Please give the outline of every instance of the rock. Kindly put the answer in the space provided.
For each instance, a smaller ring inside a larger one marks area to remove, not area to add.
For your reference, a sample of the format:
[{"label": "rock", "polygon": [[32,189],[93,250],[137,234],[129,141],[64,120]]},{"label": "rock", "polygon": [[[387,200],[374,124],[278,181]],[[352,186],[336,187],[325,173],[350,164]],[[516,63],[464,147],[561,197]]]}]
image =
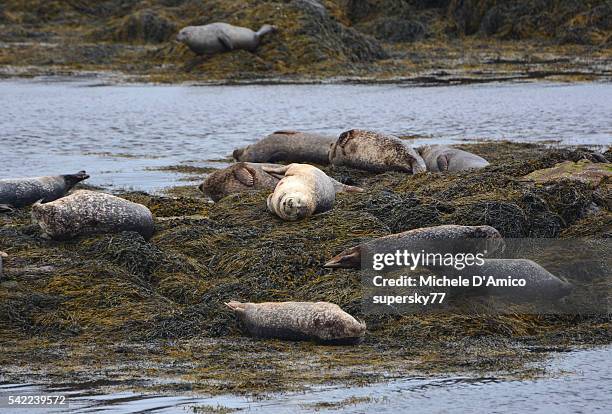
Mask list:
[{"label": "rock", "polygon": [[426,28],[420,21],[398,18],[381,18],[374,22],[373,26],[370,30],[378,40],[396,43],[397,42],[412,42],[424,38],[426,34]]},{"label": "rock", "polygon": [[612,178],[612,165],[605,163],[593,163],[587,160],[582,160],[577,162],[567,161],[559,163],[552,167],[535,171],[522,178],[538,183],[542,183],[567,179],[578,181],[589,184],[595,187],[601,184],[603,180]]}]

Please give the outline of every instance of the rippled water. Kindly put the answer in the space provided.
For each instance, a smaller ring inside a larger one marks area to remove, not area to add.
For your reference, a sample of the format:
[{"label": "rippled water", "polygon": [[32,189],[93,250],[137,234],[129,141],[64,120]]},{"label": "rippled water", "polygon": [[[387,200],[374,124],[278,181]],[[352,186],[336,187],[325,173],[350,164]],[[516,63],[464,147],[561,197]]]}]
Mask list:
[{"label": "rippled water", "polygon": [[558,140],[565,144],[610,144],[612,140],[612,84],[599,83],[571,84],[491,84],[474,86],[406,87],[395,85],[278,85],[256,86],[97,86],[91,81],[0,81],[0,178],[71,172],[84,169],[93,174],[90,183],[107,187],[121,187],[154,190],[176,184],[179,175],[149,169],[182,163],[200,166],[219,166],[209,161],[226,158],[234,148],[250,143],[275,130],[294,129],[335,134],[350,128],[364,128],[399,134],[419,134],[430,138],[416,141],[415,145],[437,142],[444,143],[481,138],[529,141]]},{"label": "rippled water", "polygon": [[[58,385],[51,387],[38,386],[34,384],[0,384],[0,402],[6,402],[8,395],[27,394],[66,395],[70,405],[64,410],[58,409],[54,411],[118,413],[153,412],[158,413],[191,412],[194,407],[201,406],[232,409],[256,413],[330,412],[347,413],[395,413],[404,412],[427,413],[568,413],[607,413],[612,405],[612,346],[582,351],[556,354],[547,365],[548,376],[535,380],[507,380],[493,377],[483,378],[461,377],[428,378],[416,377],[363,387],[323,387],[304,393],[274,394],[258,399],[228,395],[212,397],[181,395],[169,396],[126,392],[114,393],[104,393],[99,390]],[[7,409],[7,405],[0,405],[0,412]]]}]

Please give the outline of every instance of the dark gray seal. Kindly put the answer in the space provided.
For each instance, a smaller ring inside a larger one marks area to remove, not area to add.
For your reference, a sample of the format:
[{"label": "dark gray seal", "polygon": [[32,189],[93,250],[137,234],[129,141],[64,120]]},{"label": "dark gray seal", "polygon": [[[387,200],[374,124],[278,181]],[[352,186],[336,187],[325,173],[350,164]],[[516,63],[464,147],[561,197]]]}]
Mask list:
[{"label": "dark gray seal", "polygon": [[276,31],[276,27],[268,24],[264,25],[256,32],[248,28],[236,26],[226,23],[218,22],[200,26],[189,26],[182,29],[177,35],[176,40],[185,44],[195,53],[199,55],[210,54],[214,54],[241,49],[251,51],[255,51],[259,45],[263,36]]},{"label": "dark gray seal", "polygon": [[237,149],[233,152],[233,157],[238,161],[243,161],[263,163],[270,162],[291,162],[314,163],[324,165],[329,163],[329,152],[330,146],[336,141],[335,137],[312,133],[293,131],[277,131],[262,139],[256,143],[243,148]]},{"label": "dark gray seal", "polygon": [[81,171],[75,174],[69,174],[65,175],[9,179],[4,179],[0,180],[0,211],[5,210],[9,210],[13,207],[18,208],[33,204],[38,201],[47,202],[53,201],[64,196],[78,183],[90,177],[85,171]]},{"label": "dark gray seal", "polygon": [[272,164],[265,164],[240,162],[224,169],[216,171],[209,175],[199,187],[199,190],[216,202],[229,195],[244,192],[257,191],[267,189],[273,190],[281,179],[264,171],[263,167],[275,168],[279,166]]},{"label": "dark gray seal", "polygon": [[311,340],[322,343],[339,344],[353,344],[361,341],[365,333],[366,325],[341,309],[338,305],[326,302],[292,302],[242,303],[234,301],[225,304],[233,310],[245,328],[252,336],[260,338],[275,338],[289,340]]},{"label": "dark gray seal", "polygon": [[329,163],[336,166],[345,165],[351,167],[374,172],[399,171],[415,174],[426,171],[426,166],[424,161],[416,151],[400,139],[392,135],[387,135],[369,131],[353,129],[342,133],[334,143],[329,152]]},{"label": "dark gray seal", "polygon": [[433,145],[420,148],[419,152],[425,161],[428,171],[435,172],[452,171],[460,171],[472,169],[478,169],[483,168],[489,165],[488,161],[481,157],[472,153],[451,147],[440,145]]},{"label": "dark gray seal", "polygon": [[345,185],[328,176],[321,170],[311,165],[294,163],[287,166],[263,167],[264,171],[282,178],[276,186],[273,193],[268,196],[267,203],[268,210],[284,220],[293,221],[330,210],[334,205],[337,192],[363,192],[362,188]]},{"label": "dark gray seal", "polygon": [[367,249],[371,251],[383,250],[387,252],[398,250],[414,250],[418,252],[427,244],[431,247],[446,251],[439,253],[454,252],[476,253],[486,251],[488,255],[498,251],[503,251],[505,243],[501,235],[495,228],[486,225],[476,226],[443,225],[439,226],[415,229],[374,239],[354,247],[345,250],[325,263],[323,267],[334,268],[361,268],[362,253]]},{"label": "dark gray seal", "polygon": [[152,236],[154,229],[153,217],[151,211],[143,205],[136,203],[108,194],[85,190],[79,190],[67,196],[48,203],[35,203],[32,208],[32,219],[41,227],[44,236],[54,239],[68,239],[82,235],[106,233],[116,233],[124,231],[134,231],[140,233],[146,240]]}]

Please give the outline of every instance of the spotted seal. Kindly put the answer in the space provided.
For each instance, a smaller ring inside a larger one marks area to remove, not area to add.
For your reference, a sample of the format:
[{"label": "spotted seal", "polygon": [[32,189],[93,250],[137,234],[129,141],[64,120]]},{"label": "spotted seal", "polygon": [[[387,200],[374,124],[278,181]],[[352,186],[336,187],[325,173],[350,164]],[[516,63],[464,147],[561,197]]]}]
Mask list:
[{"label": "spotted seal", "polygon": [[424,161],[416,151],[396,136],[361,130],[353,129],[342,133],[332,145],[329,154],[329,163],[336,166],[344,165],[373,172],[400,171],[414,174],[426,171],[426,166]]},{"label": "spotted seal", "polygon": [[276,176],[270,174],[263,170],[263,166],[273,168],[278,166],[271,164],[264,164],[240,162],[210,174],[198,188],[202,192],[211,198],[215,202],[228,195],[242,192],[253,191],[268,189],[274,189],[280,179]]},{"label": "spotted seal", "polygon": [[276,186],[273,193],[268,196],[267,203],[268,210],[284,220],[292,221],[330,210],[334,204],[337,192],[363,192],[361,188],[342,184],[328,176],[321,170],[311,165],[294,163],[287,166],[275,167],[263,167],[264,171],[282,178]]},{"label": "spotted seal", "polygon": [[64,196],[78,183],[89,178],[85,171],[81,171],[75,174],[11,179],[0,179],[0,211],[14,208],[18,208],[30,205],[40,200],[43,202],[50,202]]},{"label": "spotted seal", "polygon": [[433,145],[420,148],[419,152],[426,164],[428,171],[436,172],[451,171],[461,171],[471,169],[478,169],[483,168],[489,165],[488,161],[481,157],[472,153],[451,147],[442,145]]},{"label": "spotted seal", "polygon": [[243,49],[243,50],[254,51],[256,50],[264,36],[277,30],[275,26],[265,24],[256,32],[248,28],[233,25],[221,22],[198,26],[189,26],[180,30],[176,38],[177,41],[185,44],[195,53],[199,55],[220,53]]},{"label": "spotted seal", "polygon": [[3,276],[3,259],[7,257],[8,257],[7,253],[0,251],[0,278],[4,277]]},{"label": "spotted seal", "polygon": [[245,303],[233,301],[225,304],[236,313],[236,315],[250,335],[260,338],[275,338],[289,340],[311,340],[321,343],[344,344],[353,344],[361,341],[365,333],[366,325],[341,309],[338,305],[326,302],[287,302]]},{"label": "spotted seal", "polygon": [[323,267],[334,268],[361,268],[362,253],[367,249],[371,251],[383,250],[387,252],[398,250],[414,250],[418,252],[426,245],[441,253],[452,252],[478,253],[486,250],[488,254],[505,249],[505,243],[500,233],[493,227],[486,225],[476,226],[442,225],[438,226],[415,229],[374,239],[367,242],[345,250],[325,263]]},{"label": "spotted seal", "polygon": [[277,131],[267,136],[256,143],[243,148],[235,149],[232,156],[238,161],[259,162],[259,163],[272,162],[300,162],[307,163],[309,162],[324,165],[329,163],[329,151],[330,147],[336,139],[335,137],[312,133],[293,131]]},{"label": "spotted seal", "polygon": [[145,206],[108,194],[86,190],[79,190],[67,196],[51,202],[45,203],[38,202],[32,206],[32,218],[41,228],[45,237],[56,239],[69,239],[81,235],[105,233],[115,233],[125,231],[134,231],[140,233],[146,240],[152,236],[154,229],[153,217],[151,211]]}]

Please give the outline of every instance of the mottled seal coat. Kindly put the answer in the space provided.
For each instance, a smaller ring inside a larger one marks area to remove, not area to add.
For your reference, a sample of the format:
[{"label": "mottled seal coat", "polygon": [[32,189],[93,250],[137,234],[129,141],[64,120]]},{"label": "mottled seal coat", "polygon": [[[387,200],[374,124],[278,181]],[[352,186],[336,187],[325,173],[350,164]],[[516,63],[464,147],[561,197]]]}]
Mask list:
[{"label": "mottled seal coat", "polygon": [[311,133],[292,131],[277,131],[262,139],[256,143],[243,148],[237,149],[233,152],[233,156],[237,161],[260,162],[295,162],[314,163],[324,165],[329,163],[329,152],[331,145],[336,141],[335,137]]},{"label": "mottled seal coat", "polygon": [[440,145],[424,146],[418,150],[427,165],[427,170],[432,172],[455,171],[459,171],[483,168],[489,165],[488,161],[481,157],[472,153],[447,146]]},{"label": "mottled seal coat", "polygon": [[349,186],[343,184],[326,175],[323,171],[313,166],[305,164],[289,164],[291,165],[271,168],[263,167],[264,171],[275,175],[284,176],[276,186],[273,193],[268,196],[267,203],[268,210],[284,220],[292,221],[330,210],[334,206],[336,192],[363,192],[361,188]]},{"label": "mottled seal coat", "polygon": [[5,253],[6,252],[0,251],[0,252],[0,278],[4,277],[3,276],[3,259],[5,258],[9,256]]},{"label": "mottled seal coat", "polygon": [[11,207],[21,207],[29,205],[41,200],[45,202],[53,201],[65,195],[78,183],[90,177],[84,170],[74,174],[12,179],[4,179],[0,180],[0,209],[8,209]]},{"label": "mottled seal coat", "polygon": [[242,303],[234,301],[225,304],[233,310],[246,329],[252,336],[260,338],[274,338],[290,340],[312,340],[323,343],[349,344],[360,342],[365,333],[366,325],[341,309],[338,305],[326,302],[308,302]]},{"label": "mottled seal coat", "polygon": [[48,203],[35,203],[32,208],[32,218],[42,228],[44,236],[55,239],[68,239],[81,235],[104,233],[113,233],[125,231],[134,231],[140,233],[146,240],[152,236],[154,229],[153,217],[151,211],[145,206],[108,194],[85,190],[79,190],[70,195]]},{"label": "mottled seal coat", "polygon": [[279,178],[264,171],[262,167],[268,167],[273,168],[278,166],[271,164],[264,164],[240,162],[229,167],[210,174],[198,188],[215,202],[228,195],[243,192],[267,189],[274,189],[280,180]]},{"label": "mottled seal coat", "polygon": [[329,163],[333,165],[344,165],[373,172],[400,171],[410,173],[417,173],[426,171],[426,166],[424,161],[418,153],[399,138],[392,135],[386,135],[374,132],[354,129],[342,133],[331,147],[329,154]]},{"label": "mottled seal coat", "polygon": [[264,25],[256,32],[248,28],[236,26],[227,23],[218,22],[200,26],[189,26],[182,29],[177,35],[176,40],[185,44],[195,53],[199,55],[208,54],[213,54],[232,51],[241,49],[250,51],[254,51],[259,45],[261,40],[265,35],[276,31],[276,27],[271,25]]},{"label": "mottled seal coat", "polygon": [[483,266],[472,266],[469,273],[476,273],[485,276],[493,276],[497,278],[504,279],[510,276],[514,279],[524,278],[526,282],[526,286],[522,287],[496,287],[492,286],[484,287],[486,294],[508,298],[517,301],[524,301],[537,299],[546,300],[556,300],[568,295],[574,287],[569,283],[560,279],[535,262],[527,259],[485,259]]},{"label": "mottled seal coat", "polygon": [[456,252],[477,253],[486,250],[488,254],[498,251],[503,251],[505,243],[501,235],[495,228],[486,225],[476,226],[442,225],[440,226],[420,228],[378,238],[345,250],[325,263],[323,267],[336,268],[357,268],[361,267],[362,253],[367,249],[372,251],[381,250],[388,253],[395,250],[414,249],[417,253],[426,243],[431,243],[429,247],[442,249],[452,253]]}]

